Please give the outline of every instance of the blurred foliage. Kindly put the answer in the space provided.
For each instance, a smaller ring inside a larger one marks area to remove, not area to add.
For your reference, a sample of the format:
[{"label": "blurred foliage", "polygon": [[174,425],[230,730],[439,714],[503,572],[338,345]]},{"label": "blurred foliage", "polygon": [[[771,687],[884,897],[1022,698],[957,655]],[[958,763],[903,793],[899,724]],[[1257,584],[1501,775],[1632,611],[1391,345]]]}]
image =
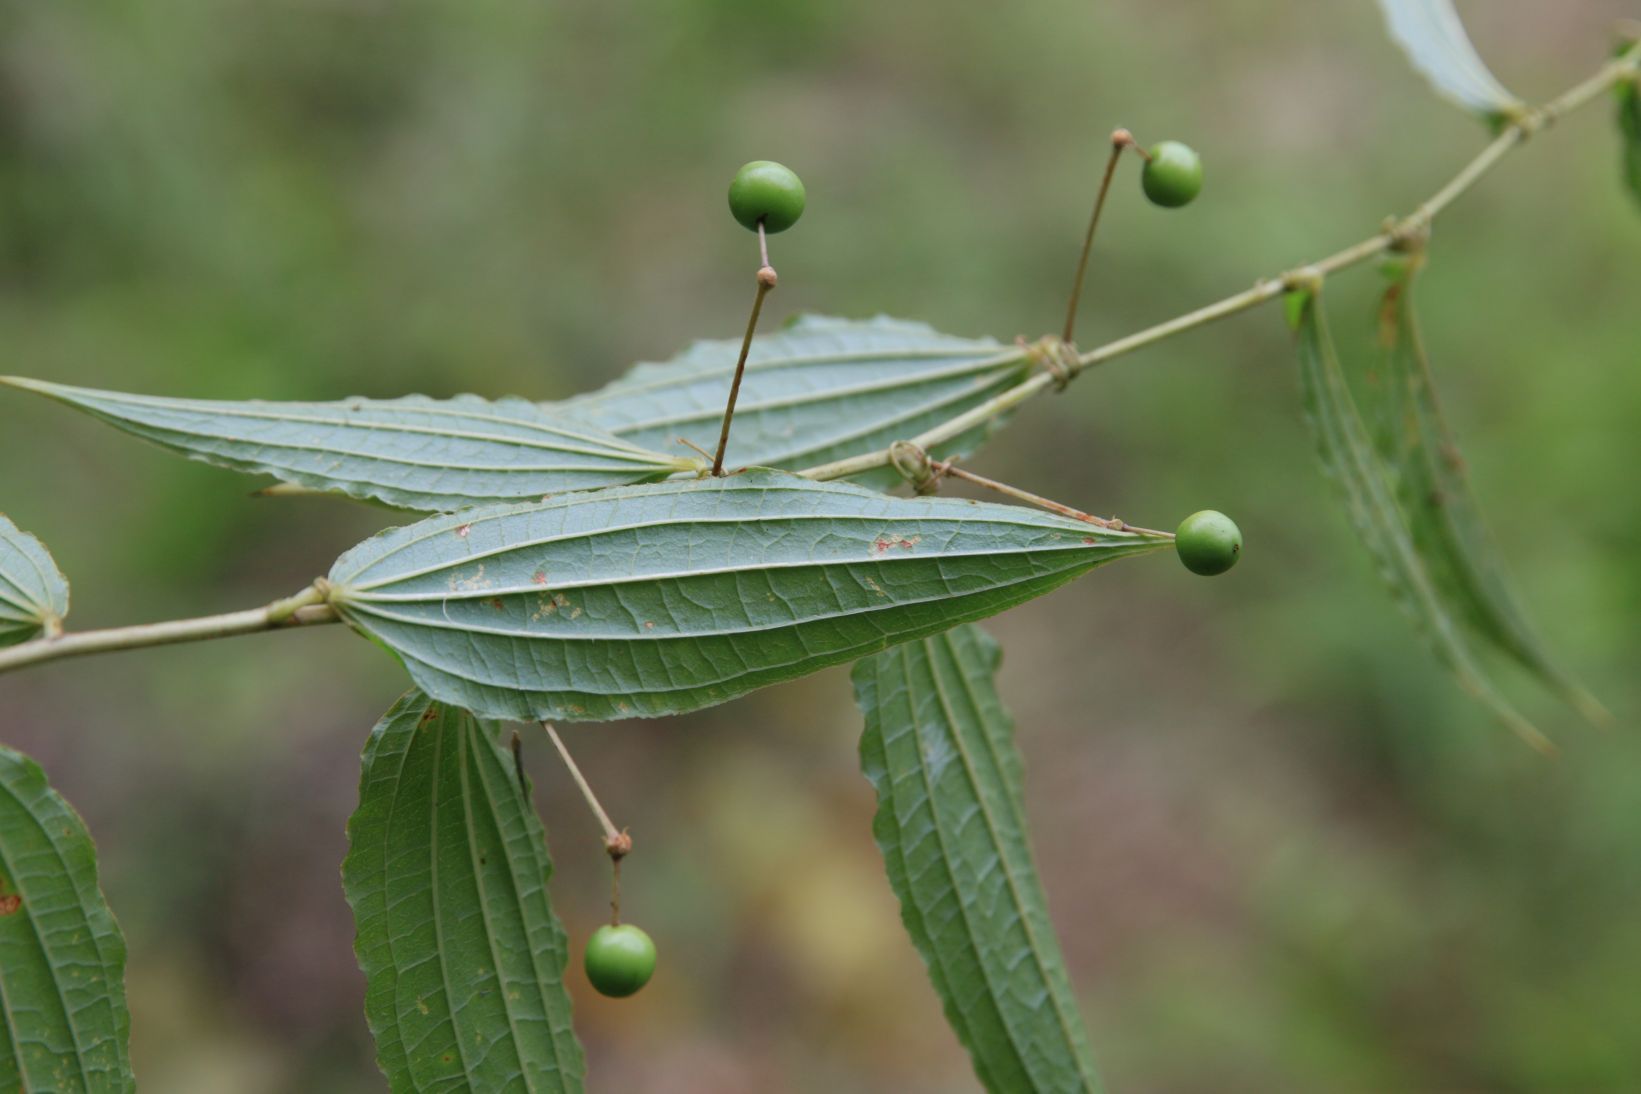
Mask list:
[{"label": "blurred foliage", "polygon": [[[183,0],[89,4],[4,1],[0,53],[0,336],[7,372],[140,392],[225,398],[478,393],[564,397],[704,337],[738,333],[754,251],[723,208],[726,181],[742,161],[774,157],[802,173],[811,197],[804,223],[773,241],[782,279],[770,319],[799,310],[922,318],[955,335],[1034,336],[1055,325],[1108,131],[1190,141],[1208,164],[1204,198],[1178,214],[1152,210],[1125,176],[1103,228],[1081,331],[1086,345],[1162,319],[1358,238],[1437,187],[1484,136],[1411,73],[1369,5],[1106,3],[768,5],[739,0],[617,6],[415,0]],[[1636,734],[1641,515],[1630,480],[1641,387],[1634,316],[1641,223],[1615,176],[1612,118],[1592,108],[1532,142],[1440,221],[1422,286],[1426,336],[1480,495],[1546,638],[1620,717],[1619,731],[1596,735],[1522,687],[1512,690],[1564,749],[1550,764],[1509,739],[1427,662],[1308,463],[1290,341],[1274,309],[1243,316],[1114,363],[1026,410],[975,466],[1075,504],[1157,526],[1209,504],[1237,517],[1248,555],[1229,578],[1203,583],[1163,558],[1095,576],[997,620],[1004,697],[1017,716],[1041,864],[1104,1077],[1116,1091],[1633,1089],[1640,1085],[1641,744]],[[0,737],[37,757],[101,842],[106,889],[129,940],[135,1064],[146,1088],[177,1092],[378,1090],[337,870],[364,737],[404,684],[380,653],[335,628],[62,664],[0,681]],[[859,724],[843,671],[833,671],[688,718],[576,730],[571,744],[640,849],[625,873],[624,906],[661,944],[662,971],[642,997],[611,1003],[574,984],[594,1090],[947,1092],[973,1083],[898,920],[869,832],[873,795],[855,766]],[[78,627],[246,607],[296,588],[389,515],[331,501],[250,499],[252,480],[179,460],[56,408],[0,396],[0,508],[46,541],[72,580]],[[1599,65],[1620,0],[1461,7],[1488,66],[1525,98],[1555,93]],[[571,786],[536,740],[530,757],[559,866],[554,896],[577,945],[603,914],[608,868]],[[1368,345],[1376,284],[1363,272],[1330,286],[1342,349]]]}]

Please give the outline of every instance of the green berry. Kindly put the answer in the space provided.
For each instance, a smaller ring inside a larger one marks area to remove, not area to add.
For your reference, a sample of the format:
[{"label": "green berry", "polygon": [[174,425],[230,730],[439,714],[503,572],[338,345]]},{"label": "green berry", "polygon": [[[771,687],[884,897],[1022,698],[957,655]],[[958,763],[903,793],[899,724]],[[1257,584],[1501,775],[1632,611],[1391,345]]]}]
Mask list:
[{"label": "green berry", "polygon": [[1242,546],[1242,535],[1236,524],[1228,517],[1216,511],[1204,510],[1190,515],[1178,526],[1175,544],[1178,555],[1187,569],[1199,575],[1211,576],[1223,573],[1233,567],[1239,558]]},{"label": "green berry", "polygon": [[1174,141],[1163,141],[1150,150],[1150,157],[1142,171],[1142,187],[1148,199],[1156,205],[1169,208],[1181,207],[1195,199],[1202,188],[1203,170],[1200,156],[1187,145]]},{"label": "green berry", "polygon": [[766,232],[772,234],[787,230],[799,220],[805,208],[805,189],[797,175],[785,166],[771,161],[753,161],[743,166],[736,174],[729,187],[728,196],[730,210],[737,221],[750,230],[756,230],[761,220]]},{"label": "green berry", "polygon": [[657,957],[656,945],[642,929],[629,925],[605,925],[594,932],[586,945],[584,963],[585,973],[595,989],[605,996],[620,998],[632,995],[645,986],[653,974]]}]

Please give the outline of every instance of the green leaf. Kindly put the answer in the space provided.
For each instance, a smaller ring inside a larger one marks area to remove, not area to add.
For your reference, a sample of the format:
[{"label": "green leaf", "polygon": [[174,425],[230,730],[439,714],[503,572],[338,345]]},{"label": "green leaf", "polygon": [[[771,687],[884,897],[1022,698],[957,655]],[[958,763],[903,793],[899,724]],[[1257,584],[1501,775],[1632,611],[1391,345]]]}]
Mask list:
[{"label": "green leaf", "polygon": [[333,566],[331,602],[346,622],[399,654],[418,685],[435,697],[488,716],[530,720],[600,720],[695,710],[1023,603],[1107,561],[1169,544],[1169,537],[1153,533],[1119,532],[1026,508],[948,499],[891,497],[845,483],[823,483],[761,468],[731,477],[687,480],[561,496],[539,504],[494,507],[432,518],[383,533],[348,552]]},{"label": "green leaf", "polygon": [[327,403],[192,400],[139,396],[6,376],[0,381],[53,398],[131,433],[203,461],[241,471],[271,475],[287,483],[416,510],[448,511],[485,503],[539,498],[547,494],[653,480],[696,467],[699,461],[652,453],[570,417],[519,399],[489,401],[467,394],[443,401],[415,395],[391,400],[352,399]]},{"label": "green leaf", "polygon": [[1604,723],[1611,719],[1599,702],[1555,665],[1512,591],[1495,543],[1483,519],[1455,439],[1440,406],[1426,352],[1413,309],[1410,276],[1388,287],[1380,317],[1385,366],[1382,371],[1394,424],[1385,449],[1415,549],[1431,573],[1441,597],[1471,625],[1476,634],[1519,663],[1593,722]]},{"label": "green leaf", "polygon": [[[1621,159],[1623,176],[1633,196],[1641,202],[1641,76],[1636,76],[1617,86],[1618,102],[1617,120],[1621,138]],[[1636,43],[1629,43],[1630,48],[1635,48]]]},{"label": "green leaf", "polygon": [[1448,604],[1415,544],[1406,518],[1399,506],[1385,466],[1380,461],[1341,370],[1317,292],[1306,301],[1301,316],[1298,339],[1303,407],[1323,469],[1334,483],[1355,528],[1396,600],[1414,621],[1439,660],[1455,675],[1462,687],[1531,745],[1545,751],[1554,750],[1546,738],[1507,702],[1478,667]]},{"label": "green leaf", "polygon": [[4,515],[0,513],[0,648],[44,635],[59,633],[69,606],[68,583],[43,545],[35,536],[22,531]]},{"label": "green leaf", "polygon": [[130,1022],[124,991],[125,943],[98,885],[95,849],[83,822],[66,801],[49,786],[40,767],[24,755],[0,745],[0,1023],[0,1091],[126,1092],[135,1088],[128,1051]]},{"label": "green leaf", "polygon": [[583,1090],[584,1058],[572,1028],[570,999],[562,983],[568,955],[565,934],[548,901],[547,883],[552,869],[542,827],[493,726],[414,691],[402,697],[374,728],[363,754],[359,807],[348,823],[349,851],[343,865],[344,889],[356,921],[356,952],[366,977],[366,1015],[377,1045],[379,1063],[394,1091],[570,1092]]},{"label": "green leaf", "polygon": [[[940,334],[924,324],[880,318],[862,322],[806,315],[781,331],[757,338],[751,347],[726,458],[731,467],[759,465],[795,471],[885,448],[958,415],[1019,382],[1030,368],[1026,354],[1016,347]],[[644,447],[671,452],[681,437],[708,451],[714,450],[741,341],[701,341],[668,363],[638,365],[623,378],[598,391],[555,405]],[[1002,421],[997,419],[935,449],[941,458],[971,453]],[[890,487],[902,480],[892,469],[878,469],[855,480]]]},{"label": "green leaf", "polygon": [[1442,95],[1489,120],[1507,116],[1521,109],[1522,102],[1504,88],[1488,70],[1471,43],[1450,0],[1379,0],[1390,34],[1414,65]]},{"label": "green leaf", "polygon": [[971,1054],[976,1073],[990,1092],[1099,1090],[1093,1062],[1030,850],[1023,798],[1022,764],[1013,742],[1013,722],[1000,703],[993,677],[1001,656],[996,643],[977,627],[968,625],[891,649],[859,662],[853,672],[857,701],[866,719],[860,748],[863,770],[877,791],[878,809],[873,827],[908,933],[922,956],[954,1032]]}]

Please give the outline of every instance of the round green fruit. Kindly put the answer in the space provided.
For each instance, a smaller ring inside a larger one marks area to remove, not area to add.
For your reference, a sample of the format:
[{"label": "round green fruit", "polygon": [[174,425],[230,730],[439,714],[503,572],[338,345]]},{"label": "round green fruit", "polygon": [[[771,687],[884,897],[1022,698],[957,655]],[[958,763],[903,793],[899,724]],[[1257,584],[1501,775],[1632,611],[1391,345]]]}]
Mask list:
[{"label": "round green fruit", "polygon": [[1177,528],[1175,545],[1178,555],[1187,569],[1199,575],[1212,576],[1226,572],[1236,564],[1242,548],[1242,535],[1236,524],[1228,517],[1216,511],[1206,510],[1189,515]]},{"label": "round green fruit", "polygon": [[756,230],[761,221],[766,232],[771,234],[787,230],[799,220],[805,208],[805,189],[797,175],[785,166],[771,161],[753,161],[743,166],[736,174],[729,187],[728,196],[730,210],[737,221],[750,230]]},{"label": "round green fruit", "polygon": [[586,945],[584,963],[585,973],[595,989],[605,996],[620,998],[633,995],[647,984],[655,970],[657,951],[652,939],[642,929],[629,925],[605,925],[594,932]]},{"label": "round green fruit", "polygon": [[1174,141],[1163,141],[1150,150],[1150,157],[1142,171],[1142,187],[1147,198],[1156,205],[1169,208],[1181,207],[1195,199],[1201,191],[1203,180],[1203,170],[1201,160],[1197,153],[1185,144]]}]

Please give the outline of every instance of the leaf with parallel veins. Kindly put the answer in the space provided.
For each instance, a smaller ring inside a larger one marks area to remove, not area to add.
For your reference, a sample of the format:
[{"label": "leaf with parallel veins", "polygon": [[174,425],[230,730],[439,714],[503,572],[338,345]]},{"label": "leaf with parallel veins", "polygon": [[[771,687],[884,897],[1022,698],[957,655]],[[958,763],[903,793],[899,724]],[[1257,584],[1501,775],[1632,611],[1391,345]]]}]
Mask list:
[{"label": "leaf with parallel veins", "polygon": [[318,403],[173,399],[95,390],[8,376],[0,382],[42,394],[148,440],[200,460],[239,471],[270,475],[284,482],[418,511],[450,511],[491,502],[539,498],[548,494],[655,480],[700,466],[698,460],[651,452],[562,413],[554,413],[521,399],[488,400],[466,394],[442,401],[417,395],[388,400],[358,398]]},{"label": "leaf with parallel veins", "polygon": [[861,767],[877,792],[878,806],[873,828],[907,930],[926,965],[952,1028],[971,1055],[977,1075],[989,1091],[1097,1091],[1100,1085],[1032,855],[1024,804],[1022,761],[1014,743],[1013,724],[998,695],[994,678],[1001,657],[998,645],[976,625],[966,625],[865,658],[853,670],[856,697],[866,722],[860,745]]},{"label": "leaf with parallel veins", "polygon": [[584,1058],[572,1028],[570,999],[562,981],[569,956],[566,935],[549,902],[547,884],[552,869],[541,825],[492,726],[480,723],[467,713],[413,691],[402,697],[374,728],[364,751],[358,808],[348,822],[349,852],[343,864],[344,889],[356,921],[355,949],[366,978],[366,1015],[377,1045],[378,1061],[393,1090],[512,1090],[575,1094],[583,1089]]},{"label": "leaf with parallel veins", "polygon": [[434,696],[488,716],[526,720],[602,720],[690,711],[1020,604],[1112,559],[1167,546],[1167,535],[1105,528],[1026,508],[949,499],[893,497],[845,483],[823,483],[760,468],[724,478],[685,480],[556,497],[540,504],[495,507],[442,516],[383,533],[346,553],[332,568],[330,602],[348,623],[400,655],[417,684]]},{"label": "leaf with parallel veins", "polygon": [[[753,340],[728,450],[730,466],[769,466],[795,471],[882,449],[960,414],[1017,383],[1031,367],[1024,351],[988,340],[944,336],[925,324],[879,317],[865,322],[805,315],[783,329]],[[670,452],[682,437],[709,451],[715,442],[741,342],[701,341],[667,363],[639,365],[604,389],[549,406],[581,417],[643,447]],[[1001,419],[935,448],[939,458],[972,453]],[[877,469],[854,480],[883,487],[902,481],[892,469]]]}]

